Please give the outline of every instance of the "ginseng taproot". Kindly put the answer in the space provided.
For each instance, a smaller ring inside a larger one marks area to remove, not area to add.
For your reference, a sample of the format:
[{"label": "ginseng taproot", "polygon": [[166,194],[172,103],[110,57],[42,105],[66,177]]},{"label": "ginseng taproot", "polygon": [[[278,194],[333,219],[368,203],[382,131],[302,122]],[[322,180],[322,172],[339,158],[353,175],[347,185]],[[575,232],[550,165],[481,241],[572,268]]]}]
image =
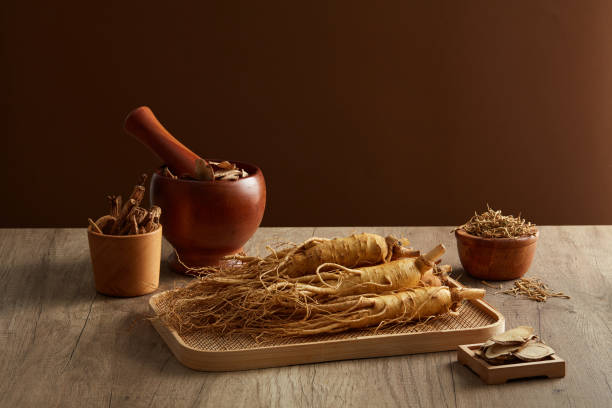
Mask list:
[{"label": "ginseng taproot", "polygon": [[410,252],[402,249],[402,243],[392,237],[385,238],[376,234],[363,233],[352,235],[348,237],[331,239],[314,238],[305,242],[290,252],[280,264],[278,270],[281,275],[293,277],[314,273],[319,266],[326,263],[338,264],[348,268],[367,265],[373,265],[390,261],[401,256],[404,251]]},{"label": "ginseng taproot", "polygon": [[268,287],[268,289],[278,290],[282,289],[287,290],[292,289],[303,295],[311,295],[344,296],[358,294],[386,292],[403,288],[409,288],[418,286],[424,274],[433,269],[434,263],[445,253],[444,245],[439,245],[426,254],[415,258],[403,258],[377,265],[351,269],[339,264],[331,263],[320,264],[314,275],[306,275],[295,278],[289,278]]}]

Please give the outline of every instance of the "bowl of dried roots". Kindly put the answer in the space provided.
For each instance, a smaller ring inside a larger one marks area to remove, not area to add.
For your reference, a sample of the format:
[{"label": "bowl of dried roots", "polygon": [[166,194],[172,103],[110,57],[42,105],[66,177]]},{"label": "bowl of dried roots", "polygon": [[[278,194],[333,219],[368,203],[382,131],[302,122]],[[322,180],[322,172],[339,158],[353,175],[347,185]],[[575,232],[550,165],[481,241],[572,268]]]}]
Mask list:
[{"label": "bowl of dried roots", "polygon": [[508,280],[520,278],[527,272],[534,258],[539,232],[535,224],[528,222],[520,216],[505,215],[499,210],[488,209],[480,215],[476,213],[466,223],[454,229],[460,261],[467,272],[475,278],[490,280]]}]

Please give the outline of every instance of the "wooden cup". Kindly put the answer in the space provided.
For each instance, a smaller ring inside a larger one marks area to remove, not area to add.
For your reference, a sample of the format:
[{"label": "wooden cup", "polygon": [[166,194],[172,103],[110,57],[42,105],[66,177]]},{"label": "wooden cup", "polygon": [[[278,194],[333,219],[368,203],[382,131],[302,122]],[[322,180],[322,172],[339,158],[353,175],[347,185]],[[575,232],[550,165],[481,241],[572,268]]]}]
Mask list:
[{"label": "wooden cup", "polygon": [[162,229],[161,224],[158,229],[152,232],[144,234],[122,236],[108,235],[97,233],[88,228],[88,238],[96,291],[106,295],[122,297],[140,296],[153,292],[158,288],[160,268],[162,237]]}]

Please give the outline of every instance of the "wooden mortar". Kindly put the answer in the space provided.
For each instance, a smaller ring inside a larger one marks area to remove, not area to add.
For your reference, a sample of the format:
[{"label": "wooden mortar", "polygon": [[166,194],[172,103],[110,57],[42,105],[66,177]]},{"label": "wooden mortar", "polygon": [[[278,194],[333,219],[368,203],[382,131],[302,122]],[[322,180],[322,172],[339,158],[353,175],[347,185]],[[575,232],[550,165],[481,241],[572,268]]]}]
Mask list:
[{"label": "wooden mortar", "polygon": [[[164,225],[164,236],[177,251],[170,256],[169,264],[172,269],[178,272],[188,272],[184,265],[194,268],[219,265],[223,257],[242,251],[244,245],[256,231],[262,219],[266,201],[266,190],[264,178],[260,169],[254,165],[233,161],[237,166],[247,171],[250,176],[236,180],[220,180],[210,181],[202,180],[176,179],[164,176],[158,170],[151,179],[150,193],[152,204],[159,206],[162,210],[161,221]],[[142,106],[132,111],[126,118],[124,127],[126,131],[150,148],[168,167],[176,176],[195,175],[195,161],[200,157],[174,138],[161,124],[148,107]]]},{"label": "wooden mortar", "polygon": [[[162,208],[161,221],[164,225],[164,235],[176,250],[183,264],[193,268],[219,265],[223,257],[240,252],[245,244],[256,231],[263,217],[266,200],[266,190],[264,178],[260,169],[248,163],[232,162],[249,173],[248,177],[233,181],[227,180],[205,181],[174,179],[161,175],[159,170],[152,175],[150,191],[152,203]],[[174,253],[169,258],[169,267],[178,272],[187,272]]]}]

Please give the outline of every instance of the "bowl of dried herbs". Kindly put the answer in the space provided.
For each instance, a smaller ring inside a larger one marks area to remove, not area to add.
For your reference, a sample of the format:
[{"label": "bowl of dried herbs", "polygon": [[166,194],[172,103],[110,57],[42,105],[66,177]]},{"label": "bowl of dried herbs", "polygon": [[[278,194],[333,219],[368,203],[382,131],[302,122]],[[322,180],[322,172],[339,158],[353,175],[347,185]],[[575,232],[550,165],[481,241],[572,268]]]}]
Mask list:
[{"label": "bowl of dried herbs", "polygon": [[464,224],[454,229],[460,261],[464,269],[475,278],[490,280],[508,280],[520,278],[527,272],[534,258],[539,232],[535,224],[527,221],[520,216],[503,215],[501,210],[494,210],[488,207],[486,211],[480,214],[476,213]]}]

